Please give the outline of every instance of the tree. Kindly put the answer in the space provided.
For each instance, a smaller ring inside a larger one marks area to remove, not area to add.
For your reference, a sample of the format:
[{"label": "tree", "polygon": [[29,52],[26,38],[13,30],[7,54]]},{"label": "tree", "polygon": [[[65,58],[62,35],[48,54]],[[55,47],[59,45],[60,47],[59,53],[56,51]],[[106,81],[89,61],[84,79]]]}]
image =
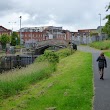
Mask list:
[{"label": "tree", "polygon": [[110,2],[108,6],[106,6],[106,10],[107,12],[110,8]]},{"label": "tree", "polygon": [[4,48],[5,48],[7,43],[10,43],[10,36],[6,35],[8,34],[3,34],[2,36],[1,34],[0,40],[3,47]]},{"label": "tree", "polygon": [[20,38],[19,38],[17,33],[15,32],[13,32],[11,36],[11,45],[14,46],[20,44]]},{"label": "tree", "polygon": [[[110,13],[109,15],[105,15],[107,16],[103,19],[107,19],[107,21],[105,25],[102,29],[102,31],[106,33],[110,39]],[[110,8],[110,2],[108,6],[106,6],[106,10],[107,12]]]}]

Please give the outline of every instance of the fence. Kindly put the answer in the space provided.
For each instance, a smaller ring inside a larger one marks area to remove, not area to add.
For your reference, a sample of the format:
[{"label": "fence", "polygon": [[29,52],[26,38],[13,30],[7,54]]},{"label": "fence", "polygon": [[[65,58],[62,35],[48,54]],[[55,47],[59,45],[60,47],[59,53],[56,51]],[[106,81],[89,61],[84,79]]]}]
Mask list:
[{"label": "fence", "polygon": [[72,36],[72,42],[78,45],[83,44],[87,44],[91,43],[95,41],[100,41],[104,40],[108,38],[108,36],[104,34],[101,35],[103,36],[85,36],[87,35],[81,36],[79,36],[75,37],[77,36]]},{"label": "fence", "polygon": [[33,55],[29,56],[23,55],[22,56],[18,55],[16,56],[6,56],[0,57],[0,72],[6,71],[11,69],[25,67],[30,64],[32,64],[37,57],[38,56]]}]

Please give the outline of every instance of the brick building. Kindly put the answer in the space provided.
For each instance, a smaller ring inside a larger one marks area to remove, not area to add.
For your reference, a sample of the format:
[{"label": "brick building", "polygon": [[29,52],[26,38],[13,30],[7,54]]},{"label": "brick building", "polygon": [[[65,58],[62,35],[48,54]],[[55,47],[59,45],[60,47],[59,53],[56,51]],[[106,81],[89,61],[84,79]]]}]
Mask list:
[{"label": "brick building", "polygon": [[[12,32],[11,30],[4,28],[6,27],[0,26],[0,36],[4,34],[5,34],[10,36]],[[0,50],[2,50],[1,41],[0,43]]]},{"label": "brick building", "polygon": [[70,31],[66,30],[63,30],[62,27],[49,26],[46,26],[42,27],[31,27],[21,28],[18,33],[19,33],[21,40],[22,44],[23,44],[27,47],[34,46],[38,43],[37,42],[46,40],[50,39],[65,40],[71,40],[72,35]]},{"label": "brick building", "polygon": [[4,34],[11,35],[12,31],[11,30],[4,28],[6,27],[0,26],[0,36]]},{"label": "brick building", "polygon": [[81,29],[83,30],[78,30],[78,34],[81,36],[86,35],[86,36],[90,36],[91,33],[97,33],[98,36],[98,34],[97,29]]}]

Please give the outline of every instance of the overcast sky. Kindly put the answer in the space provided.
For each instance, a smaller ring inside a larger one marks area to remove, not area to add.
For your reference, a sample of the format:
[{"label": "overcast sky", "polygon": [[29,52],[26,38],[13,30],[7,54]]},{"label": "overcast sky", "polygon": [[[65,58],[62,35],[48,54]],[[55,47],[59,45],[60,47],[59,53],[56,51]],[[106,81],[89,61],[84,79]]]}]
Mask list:
[{"label": "overcast sky", "polygon": [[0,0],[0,25],[10,29],[17,30],[20,28],[20,18],[18,17],[22,16],[22,27],[30,27],[35,26],[33,27],[46,26],[61,26],[64,28],[62,29],[67,29],[71,31],[76,31],[79,29],[93,29],[100,25],[100,17],[99,13],[101,13],[101,25],[104,25],[106,21],[102,19],[107,15],[107,13],[105,7],[109,4],[109,0],[23,0]]}]

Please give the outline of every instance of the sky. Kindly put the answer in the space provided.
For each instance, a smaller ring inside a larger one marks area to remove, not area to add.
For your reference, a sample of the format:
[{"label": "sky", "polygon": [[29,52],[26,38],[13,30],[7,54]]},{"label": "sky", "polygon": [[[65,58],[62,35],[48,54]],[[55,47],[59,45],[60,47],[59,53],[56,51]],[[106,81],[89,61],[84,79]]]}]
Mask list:
[{"label": "sky", "polygon": [[[102,19],[110,12],[106,12],[106,6],[109,5],[110,0],[24,0],[26,1],[20,0],[0,0],[0,25],[6,28],[15,30],[19,30],[20,28],[20,16],[22,16],[21,23],[21,27],[31,27],[50,26],[56,26],[63,27],[63,29],[65,29],[69,30],[73,32],[78,30],[81,29],[96,29],[99,25],[100,27],[100,19],[101,21],[101,27],[103,24],[104,26],[106,22],[107,21]],[[101,15],[98,14],[100,13]],[[101,20],[100,18],[101,16]]]}]

